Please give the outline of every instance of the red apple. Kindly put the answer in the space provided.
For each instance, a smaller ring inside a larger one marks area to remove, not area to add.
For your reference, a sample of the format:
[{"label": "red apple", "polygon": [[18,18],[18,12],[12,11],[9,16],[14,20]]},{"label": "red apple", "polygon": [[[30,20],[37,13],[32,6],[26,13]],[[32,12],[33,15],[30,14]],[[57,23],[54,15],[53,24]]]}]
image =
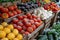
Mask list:
[{"label": "red apple", "polygon": [[30,34],[27,30],[24,34],[26,35]]}]

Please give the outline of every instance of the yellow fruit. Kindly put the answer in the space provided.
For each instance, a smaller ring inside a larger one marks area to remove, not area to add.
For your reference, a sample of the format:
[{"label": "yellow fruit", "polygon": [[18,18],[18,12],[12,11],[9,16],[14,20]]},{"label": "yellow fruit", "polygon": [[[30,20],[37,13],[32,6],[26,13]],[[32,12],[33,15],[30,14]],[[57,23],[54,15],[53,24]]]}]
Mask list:
[{"label": "yellow fruit", "polygon": [[20,34],[18,34],[17,37],[19,40],[22,40],[23,38],[24,37]]},{"label": "yellow fruit", "polygon": [[3,31],[0,31],[0,38],[4,38],[6,35],[7,34]]},{"label": "yellow fruit", "polygon": [[19,33],[17,29],[14,29],[13,32],[15,35],[19,35],[17,34]]},{"label": "yellow fruit", "polygon": [[8,40],[8,38],[4,38],[1,40]]},{"label": "yellow fruit", "polygon": [[13,40],[20,40],[18,38],[14,38]]},{"label": "yellow fruit", "polygon": [[3,30],[3,26],[1,24],[0,26],[0,30]]},{"label": "yellow fruit", "polygon": [[9,28],[5,28],[4,30],[6,33],[7,34],[11,32]]},{"label": "yellow fruit", "polygon": [[6,27],[12,30],[14,28],[12,24],[11,24]]},{"label": "yellow fruit", "polygon": [[8,25],[7,22],[3,22],[2,25],[3,27],[4,25],[4,27]]},{"label": "yellow fruit", "polygon": [[9,40],[10,39],[11,40],[15,38],[15,35],[13,33],[9,33],[7,36]]}]

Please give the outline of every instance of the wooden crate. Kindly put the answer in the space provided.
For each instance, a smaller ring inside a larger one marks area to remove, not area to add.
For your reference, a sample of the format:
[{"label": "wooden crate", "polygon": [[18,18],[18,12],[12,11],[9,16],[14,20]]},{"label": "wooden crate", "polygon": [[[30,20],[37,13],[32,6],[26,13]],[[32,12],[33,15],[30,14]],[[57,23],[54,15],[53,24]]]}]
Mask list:
[{"label": "wooden crate", "polygon": [[35,31],[28,35],[24,35],[26,36],[22,39],[25,40],[30,40],[36,37],[37,36],[39,31],[44,27],[44,23],[42,23],[42,25],[35,30]]}]

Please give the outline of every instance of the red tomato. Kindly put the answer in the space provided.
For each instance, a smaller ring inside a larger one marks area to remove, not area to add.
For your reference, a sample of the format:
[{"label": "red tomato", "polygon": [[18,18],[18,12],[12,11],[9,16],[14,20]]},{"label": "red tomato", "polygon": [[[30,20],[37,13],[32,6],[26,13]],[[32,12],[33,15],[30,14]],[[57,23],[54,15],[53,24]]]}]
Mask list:
[{"label": "red tomato", "polygon": [[17,15],[17,12],[15,11],[12,12],[14,13],[12,14]]},{"label": "red tomato", "polygon": [[17,7],[18,6],[14,5],[14,9],[17,9]]},{"label": "red tomato", "polygon": [[26,30],[28,28],[25,26],[23,26],[23,30]]},{"label": "red tomato", "polygon": [[18,19],[21,20],[23,19],[23,16],[17,16]]},{"label": "red tomato", "polygon": [[38,20],[36,21],[41,22],[41,19],[39,18],[36,19]]},{"label": "red tomato", "polygon": [[34,22],[37,22],[37,19],[34,18],[34,20],[33,18]]},{"label": "red tomato", "polygon": [[31,27],[32,26],[30,22],[26,22],[26,24],[24,24],[28,27]]},{"label": "red tomato", "polygon": [[11,12],[8,13],[10,17],[14,16],[15,15]]},{"label": "red tomato", "polygon": [[32,15],[33,18],[37,18],[37,16],[33,14]]},{"label": "red tomato", "polygon": [[23,22],[25,25],[27,21],[28,23],[28,19],[26,18],[24,18],[23,21]]},{"label": "red tomato", "polygon": [[22,22],[18,22],[19,27],[20,26],[23,26],[23,23]]},{"label": "red tomato", "polygon": [[13,24],[14,28],[17,28],[17,24]]},{"label": "red tomato", "polygon": [[26,32],[23,30],[21,30],[21,33],[24,34]]},{"label": "red tomato", "polygon": [[38,28],[40,25],[40,23],[36,22],[35,23],[35,24]]},{"label": "red tomato", "polygon": [[30,20],[30,23],[33,24],[34,24],[34,20]]},{"label": "red tomato", "polygon": [[31,14],[29,13],[25,14],[28,16],[26,17],[31,17]]},{"label": "red tomato", "polygon": [[11,12],[12,10],[13,12],[14,8],[13,6],[9,6],[8,8]]},{"label": "red tomato", "polygon": [[17,18],[13,18],[13,22],[12,20],[13,23],[18,23],[19,20]]},{"label": "red tomato", "polygon": [[17,28],[20,32],[22,29],[22,27],[21,26],[17,26]]},{"label": "red tomato", "polygon": [[20,14],[23,12],[20,10],[16,9],[16,11],[19,15]]},{"label": "red tomato", "polygon": [[27,18],[27,16],[25,15],[23,15],[23,18]]},{"label": "red tomato", "polygon": [[4,8],[0,10],[4,13],[8,13],[10,11],[6,8]]},{"label": "red tomato", "polygon": [[30,19],[32,19],[32,16],[29,16],[31,17],[27,17]]},{"label": "red tomato", "polygon": [[36,27],[35,24],[34,26],[33,24],[32,27],[35,31]]},{"label": "red tomato", "polygon": [[24,34],[26,35],[30,34],[27,30]]},{"label": "red tomato", "polygon": [[28,27],[27,31],[31,33],[34,31],[32,27]]}]

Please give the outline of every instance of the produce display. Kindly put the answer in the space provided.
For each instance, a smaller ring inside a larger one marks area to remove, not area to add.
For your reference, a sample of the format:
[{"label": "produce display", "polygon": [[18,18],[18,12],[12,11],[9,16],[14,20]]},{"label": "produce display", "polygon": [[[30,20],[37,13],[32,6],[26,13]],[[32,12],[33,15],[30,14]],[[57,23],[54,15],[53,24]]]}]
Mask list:
[{"label": "produce display", "polygon": [[50,3],[48,5],[48,3],[44,5],[44,9],[53,11],[55,14],[59,9],[56,3],[52,2]]},{"label": "produce display", "polygon": [[[55,15],[56,16],[58,15],[53,13],[57,13],[59,10],[59,8],[56,3],[52,2],[49,0],[0,0],[1,5],[0,6],[0,40],[32,40],[36,35],[37,39],[38,40],[57,40],[57,36],[59,36],[60,38],[60,31],[59,27],[60,29],[60,24],[56,25],[51,24],[53,19],[53,21],[55,21]],[[53,25],[52,29],[48,29],[44,30],[46,28],[45,25],[47,26],[51,25],[49,24]],[[42,31],[41,34],[43,31],[43,35],[38,36],[40,32],[39,33],[40,29]],[[45,23],[45,21],[48,21],[49,18],[51,19],[49,20],[50,21]],[[6,4],[7,5],[4,4],[5,2]],[[11,2],[12,5],[10,5]],[[51,18],[49,17],[52,17],[53,18]],[[16,5],[15,3],[16,1]],[[53,17],[51,16],[54,16],[54,17]]]},{"label": "produce display", "polygon": [[0,17],[4,19],[10,18],[18,14],[21,14],[22,11],[18,9],[16,5],[12,5],[14,6],[10,6],[6,8],[2,6],[0,6]]},{"label": "produce display", "polygon": [[28,14],[20,16],[20,15],[15,18],[12,19],[12,23],[15,25],[13,26],[21,32],[19,33],[25,34],[29,34],[33,32],[35,30],[43,23],[40,18],[33,14],[31,15],[29,12]]},{"label": "produce display", "polygon": [[23,35],[19,33],[19,31],[18,30],[14,28],[13,24],[9,24],[5,22],[4,22],[0,24],[0,40],[22,40],[23,39]]}]

